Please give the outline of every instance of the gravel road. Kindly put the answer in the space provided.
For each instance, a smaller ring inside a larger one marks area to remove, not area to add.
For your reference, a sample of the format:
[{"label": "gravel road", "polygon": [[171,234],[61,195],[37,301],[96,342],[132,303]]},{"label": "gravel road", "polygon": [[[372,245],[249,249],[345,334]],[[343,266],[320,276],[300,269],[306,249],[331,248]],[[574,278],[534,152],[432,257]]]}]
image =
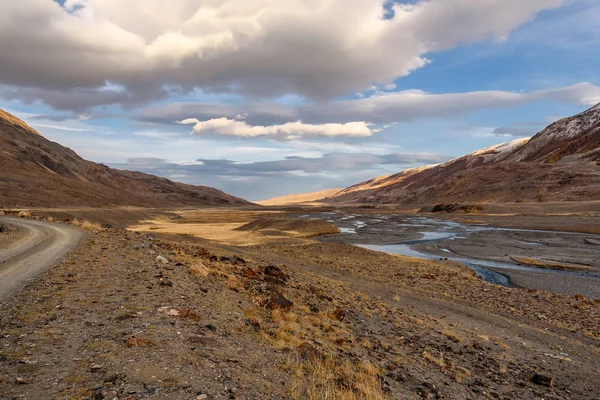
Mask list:
[{"label": "gravel road", "polygon": [[31,279],[43,270],[56,264],[68,253],[78,246],[83,236],[83,231],[69,226],[33,220],[12,217],[0,216],[0,222],[17,227],[24,232],[23,236],[16,241],[0,249],[0,299],[5,297],[11,292]]}]

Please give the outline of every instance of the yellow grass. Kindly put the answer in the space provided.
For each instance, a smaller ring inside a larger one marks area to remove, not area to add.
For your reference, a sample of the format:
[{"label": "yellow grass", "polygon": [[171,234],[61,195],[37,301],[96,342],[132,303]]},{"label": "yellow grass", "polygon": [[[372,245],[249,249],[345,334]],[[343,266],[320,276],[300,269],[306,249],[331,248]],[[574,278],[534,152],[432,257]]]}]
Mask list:
[{"label": "yellow grass", "polygon": [[81,221],[77,219],[74,219],[71,223],[72,225],[80,227],[85,230],[98,232],[103,230],[103,228],[99,225],[101,224],[96,223],[86,220]]},{"label": "yellow grass", "polygon": [[342,362],[332,357],[316,358],[298,363],[295,367],[295,377],[290,394],[293,399],[322,400],[357,400],[361,399],[378,400],[385,398],[381,386],[379,378],[379,370],[369,362],[354,364],[348,361]]}]

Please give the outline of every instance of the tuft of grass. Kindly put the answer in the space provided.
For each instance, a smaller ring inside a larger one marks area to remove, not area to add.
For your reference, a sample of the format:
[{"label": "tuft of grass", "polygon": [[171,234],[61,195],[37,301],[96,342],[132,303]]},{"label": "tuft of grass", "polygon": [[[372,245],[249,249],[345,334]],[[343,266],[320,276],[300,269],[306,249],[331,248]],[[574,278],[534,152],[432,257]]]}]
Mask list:
[{"label": "tuft of grass", "polygon": [[444,329],[441,333],[445,336],[457,342],[462,343],[463,343],[463,339],[456,333],[448,329]]},{"label": "tuft of grass", "polygon": [[103,229],[100,224],[92,222],[87,220],[81,221],[77,219],[74,219],[71,223],[72,225],[80,227],[85,230],[91,231],[98,232],[102,231]]},{"label": "tuft of grass", "polygon": [[382,390],[379,376],[380,372],[371,362],[358,363],[354,364],[348,361],[342,362],[333,357],[320,358],[316,357],[308,361],[304,361],[295,365],[294,378],[290,394],[293,399],[323,400],[355,400],[364,399],[383,400],[385,397]]},{"label": "tuft of grass", "polygon": [[436,357],[427,351],[424,351],[422,355],[425,360],[439,367],[443,370],[446,369],[447,365],[444,359],[444,355],[441,352],[439,357]]}]

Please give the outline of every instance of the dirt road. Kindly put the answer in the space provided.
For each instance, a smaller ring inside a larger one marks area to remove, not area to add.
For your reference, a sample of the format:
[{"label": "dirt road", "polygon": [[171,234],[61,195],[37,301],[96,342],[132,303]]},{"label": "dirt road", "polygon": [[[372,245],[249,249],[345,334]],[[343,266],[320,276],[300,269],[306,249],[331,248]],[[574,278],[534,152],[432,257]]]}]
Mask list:
[{"label": "dirt road", "polygon": [[55,264],[70,251],[77,247],[83,236],[83,231],[69,226],[33,220],[10,217],[0,216],[0,222],[9,225],[15,226],[23,232],[22,238],[0,249],[0,299],[7,296],[10,292],[23,284],[45,269]]}]

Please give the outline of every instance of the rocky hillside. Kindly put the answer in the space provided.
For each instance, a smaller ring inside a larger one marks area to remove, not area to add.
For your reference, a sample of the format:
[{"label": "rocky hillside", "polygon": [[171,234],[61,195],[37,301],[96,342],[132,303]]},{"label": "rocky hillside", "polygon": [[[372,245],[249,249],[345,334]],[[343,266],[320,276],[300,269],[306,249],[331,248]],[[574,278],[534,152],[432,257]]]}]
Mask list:
[{"label": "rocky hillside", "polygon": [[46,139],[20,119],[0,110],[0,207],[10,207],[119,206],[164,207],[221,205],[241,205],[250,203],[213,188],[176,183],[166,179],[138,172],[117,170],[85,160],[69,149]]},{"label": "rocky hillside", "polygon": [[557,121],[530,139],[522,139],[480,150],[443,164],[410,169],[391,176],[379,177],[347,188],[326,199],[327,202],[338,204],[385,204],[422,205],[446,202],[509,202],[532,201],[571,201],[596,200],[600,198],[600,104],[582,113]]}]

